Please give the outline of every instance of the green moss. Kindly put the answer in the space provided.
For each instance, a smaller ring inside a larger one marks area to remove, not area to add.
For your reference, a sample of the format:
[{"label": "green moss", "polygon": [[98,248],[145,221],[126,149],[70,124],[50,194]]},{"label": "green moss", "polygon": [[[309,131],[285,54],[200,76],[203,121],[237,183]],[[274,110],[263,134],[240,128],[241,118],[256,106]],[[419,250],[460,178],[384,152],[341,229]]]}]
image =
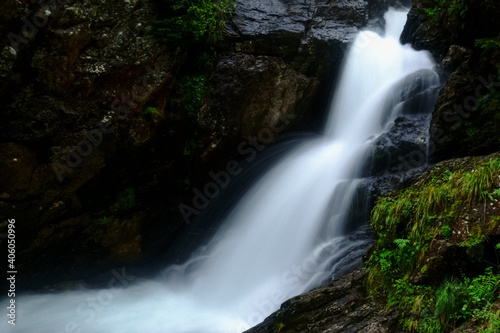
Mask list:
[{"label": "green moss", "polygon": [[179,81],[177,85],[177,89],[183,96],[184,103],[183,104],[187,114],[191,116],[195,116],[200,108],[201,107],[203,98],[209,89],[207,83],[207,75],[201,74],[202,75],[183,76]]},{"label": "green moss", "polygon": [[475,46],[487,51],[495,51],[500,50],[500,36],[496,38],[477,39],[475,42]]},{"label": "green moss", "polygon": [[424,12],[430,20],[437,20],[441,13],[445,12],[451,21],[459,22],[464,20],[467,14],[469,8],[469,4],[464,0],[434,0],[433,4],[429,7],[423,8]]},{"label": "green moss", "polygon": [[[422,183],[392,195],[380,198],[373,210],[371,215],[372,225],[379,236],[378,247],[380,255],[385,253],[384,258],[390,258],[395,266],[401,267],[402,262],[394,262],[400,256],[405,257],[407,261],[413,261],[420,256],[425,248],[424,244],[437,235],[441,235],[448,240],[451,236],[451,227],[447,224],[456,220],[461,210],[489,197],[489,193],[495,193],[494,182],[500,170],[500,158],[495,158],[476,166],[472,171],[458,170],[454,172],[437,169],[430,175],[427,183]],[[407,252],[402,244],[413,244],[411,252]],[[445,223],[444,227],[438,228],[438,222]],[[386,252],[388,251],[395,252],[390,257]],[[402,266],[413,267],[408,262]],[[469,239],[478,239],[472,236]],[[395,241],[400,246],[395,246]]]},{"label": "green moss", "polygon": [[423,10],[429,19],[433,20],[437,20],[437,19],[439,15],[442,11],[446,1],[444,0],[435,0],[433,5],[432,7],[424,8],[423,9]]},{"label": "green moss", "polygon": [[163,116],[162,112],[155,107],[149,106],[148,106],[144,108],[142,113],[143,117],[154,122],[156,122],[160,121]]},{"label": "green moss", "polygon": [[155,34],[166,41],[171,42],[191,43],[194,42],[215,42],[223,37],[225,21],[226,17],[234,11],[235,5],[235,0],[163,0],[164,9],[159,17],[154,23]]}]

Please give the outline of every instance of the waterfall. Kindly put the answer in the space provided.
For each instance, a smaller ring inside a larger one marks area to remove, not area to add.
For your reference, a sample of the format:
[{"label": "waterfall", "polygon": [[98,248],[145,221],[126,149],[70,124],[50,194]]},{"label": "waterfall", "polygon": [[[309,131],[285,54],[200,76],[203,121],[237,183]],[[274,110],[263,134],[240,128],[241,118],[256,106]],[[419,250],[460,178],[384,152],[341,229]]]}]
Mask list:
[{"label": "waterfall", "polygon": [[321,137],[304,141],[272,167],[241,199],[229,214],[211,241],[185,264],[168,267],[155,279],[122,285],[117,277],[106,288],[99,290],[85,289],[54,293],[20,295],[16,300],[17,308],[17,326],[7,325],[5,318],[0,325],[2,332],[51,333],[74,332],[216,333],[239,333],[258,323],[278,308],[283,301],[305,291],[333,276],[339,265],[349,264],[352,257],[360,254],[365,248],[366,238],[345,233],[347,216],[360,183],[359,176],[371,142],[389,128],[394,119],[409,107],[403,107],[413,91],[424,91],[415,85],[427,85],[437,79],[432,59],[427,52],[419,52],[399,44],[398,39],[406,19],[406,12],[391,10],[385,16],[387,23],[385,37],[370,31],[360,32],[350,49],[331,107],[329,119]]}]

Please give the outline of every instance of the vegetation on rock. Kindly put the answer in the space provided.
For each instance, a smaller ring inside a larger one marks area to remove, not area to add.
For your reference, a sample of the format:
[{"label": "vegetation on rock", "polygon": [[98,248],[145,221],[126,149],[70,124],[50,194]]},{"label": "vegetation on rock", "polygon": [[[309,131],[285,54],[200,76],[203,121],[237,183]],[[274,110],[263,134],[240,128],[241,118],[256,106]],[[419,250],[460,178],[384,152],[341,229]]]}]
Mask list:
[{"label": "vegetation on rock", "polygon": [[473,324],[485,332],[496,332],[500,327],[500,313],[498,309],[498,299],[500,288],[499,261],[493,262],[491,258],[497,258],[497,250],[492,243],[498,236],[500,207],[498,203],[500,198],[500,158],[496,155],[484,160],[472,158],[437,166],[417,183],[407,189],[379,198],[372,212],[372,225],[379,236],[379,240],[367,263],[368,273],[367,283],[370,293],[375,297],[385,297],[388,305],[400,307],[403,311],[401,325],[410,332],[447,332],[472,320]]},{"label": "vegetation on rock", "polygon": [[157,34],[167,41],[180,42],[202,42],[207,40],[214,42],[222,38],[224,31],[225,20],[228,14],[233,12],[235,5],[235,0],[182,0],[178,1],[174,0],[163,0],[162,5],[166,7],[160,18],[155,23],[156,34]]}]

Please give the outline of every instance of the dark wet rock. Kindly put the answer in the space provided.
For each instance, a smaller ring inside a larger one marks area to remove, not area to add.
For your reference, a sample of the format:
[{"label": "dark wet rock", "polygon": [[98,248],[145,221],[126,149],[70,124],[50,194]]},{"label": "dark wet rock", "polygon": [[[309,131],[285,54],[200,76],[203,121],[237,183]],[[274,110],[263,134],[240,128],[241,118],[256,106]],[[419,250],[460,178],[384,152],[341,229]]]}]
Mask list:
[{"label": "dark wet rock", "polygon": [[388,332],[400,332],[397,328],[400,314],[396,309],[386,310],[384,304],[373,300],[367,295],[364,280],[366,276],[364,269],[357,269],[351,273],[343,276],[326,286],[315,289],[309,292],[291,299],[282,304],[280,309],[271,315],[262,323],[247,331],[245,333],[300,332],[320,333],[349,332],[368,332],[373,333]]},{"label": "dark wet rock", "polygon": [[441,65],[444,70],[450,73],[452,73],[465,63],[468,62],[473,53],[473,50],[457,45],[451,45],[445,57],[442,61]]},{"label": "dark wet rock", "polygon": [[438,76],[433,70],[421,70],[406,77],[395,85],[395,89],[387,99],[384,108],[397,111],[398,116],[386,131],[371,144],[371,159],[367,163],[367,170],[370,175],[379,175],[383,173],[396,173],[407,172],[412,169],[427,165],[429,150],[429,139],[428,130],[432,112],[437,95],[437,88],[440,84]]},{"label": "dark wet rock", "polygon": [[[26,272],[21,279],[45,283],[42,277],[72,274],[72,268],[90,266],[97,261],[105,262],[130,261],[138,258],[144,253],[141,238],[146,233],[140,226],[145,225],[152,226],[154,222],[143,217],[134,220],[132,211],[116,213],[116,219],[128,228],[115,228],[108,233],[116,238],[104,237],[105,241],[93,241],[94,233],[85,233],[85,229],[110,215],[109,209],[117,192],[128,186],[138,188],[131,179],[132,174],[141,179],[141,195],[156,191],[150,181],[167,168],[152,168],[147,172],[123,172],[117,165],[127,166],[133,169],[155,158],[139,152],[148,149],[160,124],[144,117],[142,111],[146,103],[164,107],[178,71],[184,60],[185,51],[176,48],[170,49],[158,41],[150,32],[155,9],[151,2],[123,1],[78,1],[71,4],[48,4],[14,1],[7,1],[2,8],[0,30],[4,36],[18,35],[23,41],[15,44],[8,38],[2,40],[0,47],[0,119],[0,220],[16,218],[19,247],[26,250],[19,254],[19,268]],[[87,194],[89,185],[99,178],[101,186]],[[37,23],[37,27],[23,33],[23,24]],[[33,17],[45,17],[46,21],[33,21]],[[91,195],[99,204],[89,204]],[[171,222],[177,226],[182,222]]]},{"label": "dark wet rock", "polygon": [[481,105],[481,100],[495,93],[498,88],[497,78],[492,66],[486,63],[478,63],[475,57],[470,57],[471,52],[465,49],[457,51],[457,47],[453,46],[444,61],[445,66],[452,69],[458,65],[456,69],[450,74],[446,84],[437,100],[430,129],[433,152],[432,160],[436,160],[469,155],[481,155],[491,153],[497,150],[500,138],[498,124],[495,119],[495,113]]},{"label": "dark wet rock", "polygon": [[427,130],[431,116],[429,115],[415,115],[411,116],[401,116],[396,119],[390,129],[382,135],[373,143],[372,148],[371,160],[368,163],[372,165],[370,174],[376,175],[382,173],[396,173],[409,171],[411,169],[424,166],[426,162],[428,134]]},{"label": "dark wet rock", "polygon": [[435,11],[436,15],[429,15],[426,10],[433,10],[439,7],[434,0],[414,0],[413,5],[408,15],[408,20],[400,39],[404,43],[409,43],[417,49],[421,49],[430,50],[435,56],[439,62],[445,57],[451,45],[459,45],[467,47],[472,47],[476,39],[490,37],[495,35],[492,31],[500,31],[500,24],[496,18],[498,15],[500,8],[497,4],[486,4],[482,1],[475,0],[469,2],[465,9],[458,6],[453,7],[451,2],[445,2],[440,10]]},{"label": "dark wet rock", "polygon": [[497,150],[500,138],[498,125],[494,113],[488,106],[481,106],[479,101],[498,90],[496,84],[499,65],[498,52],[479,47],[476,41],[486,38],[494,38],[500,31],[500,26],[497,18],[500,13],[500,6],[496,3],[485,3],[481,1],[471,1],[465,8],[451,6],[451,2],[443,4],[441,10],[436,11],[437,5],[433,0],[415,0],[408,16],[408,21],[401,37],[402,42],[411,43],[414,48],[430,50],[440,65],[441,77],[447,81],[436,104],[431,127],[431,143],[433,147],[432,160],[436,161],[460,156],[488,154]]},{"label": "dark wet rock", "polygon": [[370,20],[380,19],[389,6],[402,7],[401,2],[397,0],[391,1],[379,1],[347,0],[331,2],[322,0],[288,1],[278,0],[268,1],[252,0],[238,3],[235,14],[229,27],[230,38],[228,40],[231,44],[230,48],[237,52],[242,52],[257,55],[264,55],[280,57],[292,64],[293,68],[303,74],[310,76],[318,76],[324,79],[325,71],[336,71],[348,43],[352,41],[359,29],[367,26]]},{"label": "dark wet rock", "polygon": [[305,114],[310,106],[319,83],[317,78],[309,78],[296,72],[280,58],[265,56],[255,56],[241,53],[221,59],[214,70],[210,79],[214,87],[198,116],[198,121],[205,130],[213,131],[220,130],[222,135],[246,137],[257,134],[262,130],[271,128],[271,140],[292,123],[297,123],[301,119],[294,119]]}]

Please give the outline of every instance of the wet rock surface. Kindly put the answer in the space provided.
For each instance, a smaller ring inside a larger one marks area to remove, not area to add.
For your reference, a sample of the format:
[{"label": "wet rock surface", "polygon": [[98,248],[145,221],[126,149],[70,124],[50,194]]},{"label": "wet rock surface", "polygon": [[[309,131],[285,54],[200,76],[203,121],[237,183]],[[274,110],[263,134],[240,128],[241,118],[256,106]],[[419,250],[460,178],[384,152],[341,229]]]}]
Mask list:
[{"label": "wet rock surface", "polygon": [[261,323],[245,333],[284,332],[327,332],[331,333],[338,332],[368,332],[372,333],[387,332],[400,332],[397,328],[400,313],[395,309],[386,310],[383,304],[372,300],[366,293],[364,282],[366,275],[364,269],[359,268],[341,277],[330,284],[291,299],[282,304],[280,309]]},{"label": "wet rock surface", "polygon": [[427,158],[428,126],[432,115],[408,115],[396,118],[393,125],[387,132],[376,139],[372,146],[372,154],[371,159],[368,163],[372,165],[369,169],[371,175],[380,175],[386,173],[391,173],[395,174],[412,170],[426,165]]},{"label": "wet rock surface", "polygon": [[414,48],[428,50],[433,54],[441,69],[441,78],[446,84],[436,104],[431,125],[431,140],[435,149],[431,160],[436,161],[450,158],[494,153],[498,148],[498,125],[496,121],[492,121],[495,116],[487,107],[481,106],[480,100],[498,91],[498,69],[500,64],[498,52],[480,46],[479,40],[497,37],[500,28],[497,18],[500,12],[500,6],[495,3],[488,4],[478,1],[472,1],[465,6],[451,6],[451,2],[444,3],[442,9],[432,0],[415,0],[408,16],[408,21],[401,37],[402,43],[411,43]]}]

